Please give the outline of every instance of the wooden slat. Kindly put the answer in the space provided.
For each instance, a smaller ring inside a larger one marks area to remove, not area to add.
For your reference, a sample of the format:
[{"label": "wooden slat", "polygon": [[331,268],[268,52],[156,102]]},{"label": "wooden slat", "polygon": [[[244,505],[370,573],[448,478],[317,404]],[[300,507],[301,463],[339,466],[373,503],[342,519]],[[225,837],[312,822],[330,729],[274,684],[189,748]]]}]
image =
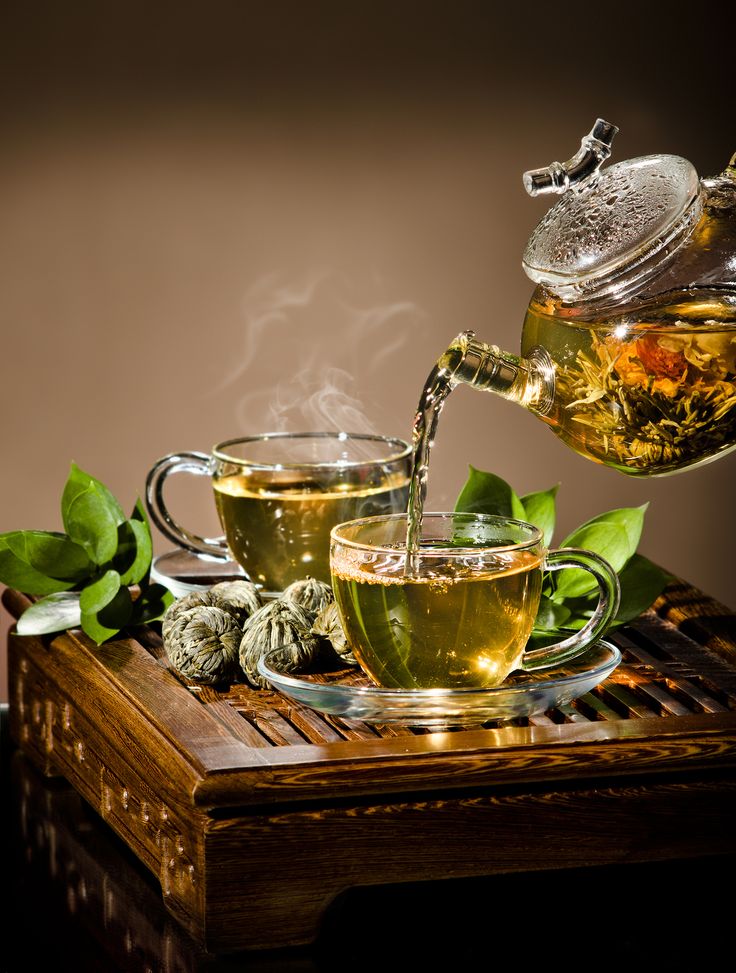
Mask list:
[{"label": "wooden slat", "polygon": [[[680,675],[677,661],[657,664],[657,660],[638,646],[632,646],[631,653],[635,653],[642,661],[650,663],[650,668],[667,688],[667,692],[676,709],[683,706],[690,712],[727,712],[731,707],[725,705],[715,698],[713,688],[705,689],[699,684],[700,678],[693,672],[689,663],[686,667],[686,671],[695,678],[689,679]],[[627,666],[627,672],[635,677],[639,670]],[[719,691],[718,695],[725,695]]]},{"label": "wooden slat", "polygon": [[285,718],[295,726],[310,741],[316,743],[327,743],[340,741],[343,737],[320,715],[306,707],[285,700],[281,710]]},{"label": "wooden slat", "polygon": [[271,764],[268,777],[256,772],[222,773],[202,780],[194,799],[203,806],[220,806],[240,801],[247,790],[249,802],[268,802],[289,796],[293,799],[420,790],[508,786],[544,780],[550,785],[599,775],[605,777],[670,774],[687,769],[706,768],[711,772],[727,767],[736,769],[736,714],[716,714],[668,719],[621,719],[538,727],[469,730],[459,733],[437,733],[401,738],[399,752],[391,742],[376,738],[326,746],[278,747],[270,751]]},{"label": "wooden slat", "polygon": [[196,695],[209,714],[213,716],[225,726],[233,737],[249,747],[260,748],[268,747],[273,744],[265,737],[236,710],[227,699],[223,699],[216,689],[210,686],[192,686],[189,690]]},{"label": "wooden slat", "polygon": [[652,610],[644,613],[637,619],[635,631],[649,641],[650,646],[673,657],[665,660],[668,665],[677,665],[683,675],[695,675],[702,679],[707,679],[731,694],[736,694],[736,668],[722,657],[709,650],[690,638],[658,616]]},{"label": "wooden slat", "polygon": [[295,745],[300,746],[305,743],[305,738],[290,722],[285,719],[277,709],[263,706],[263,708],[253,708],[244,714],[251,723],[276,746],[290,746]]},{"label": "wooden slat", "polygon": [[398,724],[374,724],[373,728],[376,733],[383,738],[393,738],[413,735],[411,728]]},{"label": "wooden slat", "polygon": [[621,677],[621,681],[635,690],[639,695],[647,698],[655,704],[658,715],[684,716],[694,710],[685,705],[669,692],[659,682],[655,681],[648,675],[643,675],[627,667],[626,671]]},{"label": "wooden slat", "polygon": [[[685,581],[679,580],[669,586],[652,608],[657,614],[680,632],[722,658],[728,665],[736,665],[736,611],[694,588]],[[734,604],[736,604],[736,584],[734,590]]]},{"label": "wooden slat", "polygon": [[[613,701],[622,708],[621,712],[628,718],[643,718],[648,719],[659,718],[659,714],[634,693],[630,692],[625,686],[610,678],[600,689],[600,695],[608,702]],[[611,708],[617,709],[617,705]]]},{"label": "wooden slat", "polygon": [[610,706],[599,696],[598,692],[594,690],[581,696],[576,702],[577,707],[585,713],[591,712],[591,718],[595,721],[617,721],[622,719],[622,715]]},{"label": "wooden slat", "polygon": [[336,729],[344,740],[351,741],[375,741],[378,735],[372,727],[360,721],[353,720],[331,715],[327,717],[329,721]]},{"label": "wooden slat", "polygon": [[569,703],[558,706],[557,710],[564,718],[564,723],[585,722],[589,722],[588,718],[576,708],[573,703]]}]

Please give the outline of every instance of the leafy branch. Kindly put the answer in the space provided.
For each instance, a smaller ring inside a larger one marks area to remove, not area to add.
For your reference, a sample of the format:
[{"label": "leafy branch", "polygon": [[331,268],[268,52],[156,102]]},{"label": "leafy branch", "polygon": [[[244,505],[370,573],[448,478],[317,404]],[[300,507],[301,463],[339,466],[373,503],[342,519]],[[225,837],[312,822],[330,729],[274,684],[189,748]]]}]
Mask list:
[{"label": "leafy branch", "polygon": [[65,533],[35,530],[14,531],[0,534],[0,583],[39,598],[18,619],[17,632],[23,635],[53,633],[80,626],[98,645],[118,634],[125,627],[158,619],[173,600],[173,595],[162,585],[150,582],[152,555],[151,530],[144,507],[138,498],[130,517],[126,516],[117,500],[105,485],[73,464],[61,497],[61,514]]},{"label": "leafy branch", "polygon": [[[556,547],[587,549],[605,558],[617,574],[621,590],[621,603],[609,628],[614,629],[631,621],[652,605],[672,576],[637,552],[648,504],[637,507],[620,508],[605,512],[585,522],[565,537]],[[545,548],[551,547],[556,523],[556,499],[559,485],[519,497],[507,482],[495,474],[478,470],[471,466],[468,478],[456,501],[456,511],[492,514],[530,522],[543,532]],[[529,647],[543,645],[583,627],[593,614],[598,600],[596,580],[587,572],[577,569],[545,573],[540,604]]]}]

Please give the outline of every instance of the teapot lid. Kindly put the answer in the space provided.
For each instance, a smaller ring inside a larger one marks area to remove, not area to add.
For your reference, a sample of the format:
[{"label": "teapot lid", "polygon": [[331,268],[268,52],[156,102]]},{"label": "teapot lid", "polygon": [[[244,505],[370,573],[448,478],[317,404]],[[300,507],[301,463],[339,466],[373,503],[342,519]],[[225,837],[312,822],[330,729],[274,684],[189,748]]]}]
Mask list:
[{"label": "teapot lid", "polygon": [[561,200],[543,217],[530,237],[523,259],[524,270],[533,281],[544,285],[565,299],[596,297],[617,292],[640,283],[688,236],[702,209],[698,174],[690,162],[675,155],[651,155],[615,164],[601,171],[600,166],[610,154],[610,144],[618,129],[599,118],[590,134],[582,140],[580,152],[568,162],[525,173],[524,184],[530,195],[549,192],[563,193]]}]

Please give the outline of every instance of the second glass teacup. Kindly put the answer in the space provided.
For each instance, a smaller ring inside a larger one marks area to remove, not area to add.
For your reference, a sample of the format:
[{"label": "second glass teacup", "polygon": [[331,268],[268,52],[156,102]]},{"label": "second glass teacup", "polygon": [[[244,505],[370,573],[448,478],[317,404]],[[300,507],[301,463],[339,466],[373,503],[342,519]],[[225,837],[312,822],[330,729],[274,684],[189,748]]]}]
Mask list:
[{"label": "second glass teacup", "polygon": [[[611,566],[595,553],[579,549],[545,550],[541,532],[531,524],[506,518],[473,513],[441,512],[424,514],[418,550],[407,556],[407,514],[375,516],[337,525],[331,531],[330,561],[332,585],[348,644],[365,672],[380,686],[401,689],[497,688],[513,671],[553,667],[580,654],[603,634],[618,609],[620,594],[618,578]],[[581,630],[551,646],[525,651],[537,615],[544,572],[578,567],[591,573],[599,586],[599,602],[592,617]]]},{"label": "second glass teacup", "polygon": [[[299,433],[269,433],[224,441],[215,446],[211,454],[196,452],[173,453],[159,459],[148,474],[145,497],[150,515],[162,533],[182,548],[214,559],[232,558],[240,564],[249,578],[269,592],[279,592],[292,582],[309,576],[329,583],[329,532],[335,524],[359,517],[406,509],[412,450],[405,441],[385,436],[342,432],[307,432]],[[164,499],[164,483],[169,475],[182,472],[210,477],[224,538],[204,538],[182,526],[171,514]]]}]

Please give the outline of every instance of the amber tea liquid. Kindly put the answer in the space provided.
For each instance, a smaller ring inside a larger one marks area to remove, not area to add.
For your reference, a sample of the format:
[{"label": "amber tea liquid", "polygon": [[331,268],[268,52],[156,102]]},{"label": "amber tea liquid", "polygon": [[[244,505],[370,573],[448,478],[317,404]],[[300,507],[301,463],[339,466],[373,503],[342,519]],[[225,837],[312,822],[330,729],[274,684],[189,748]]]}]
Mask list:
[{"label": "amber tea liquid", "polygon": [[531,301],[524,325],[521,351],[525,356],[534,345],[544,346],[555,366],[554,408],[543,418],[565,443],[583,456],[635,476],[661,475],[703,463],[734,448],[736,441],[736,309],[713,294],[692,293],[673,294],[646,313],[585,316],[565,308],[552,299]]},{"label": "amber tea liquid", "polygon": [[256,473],[234,474],[214,480],[214,492],[217,511],[232,556],[243,566],[252,580],[272,590],[282,590],[293,581],[310,576],[329,583],[329,533],[333,525],[356,518],[406,510],[409,478],[403,473],[386,473],[380,482],[365,483],[346,479],[331,485],[324,482],[290,479],[286,473],[280,478],[273,472]]},{"label": "amber tea liquid", "polygon": [[427,545],[421,544],[422,557],[409,576],[406,572],[406,554],[398,548],[388,556],[375,555],[367,563],[347,548],[333,564],[333,586],[349,643],[363,668],[381,686],[397,688],[485,688],[499,685],[520,661],[536,615],[542,584],[541,555],[527,550],[500,552],[490,559],[488,552],[474,558],[472,550],[443,562],[441,557],[426,557]]}]

